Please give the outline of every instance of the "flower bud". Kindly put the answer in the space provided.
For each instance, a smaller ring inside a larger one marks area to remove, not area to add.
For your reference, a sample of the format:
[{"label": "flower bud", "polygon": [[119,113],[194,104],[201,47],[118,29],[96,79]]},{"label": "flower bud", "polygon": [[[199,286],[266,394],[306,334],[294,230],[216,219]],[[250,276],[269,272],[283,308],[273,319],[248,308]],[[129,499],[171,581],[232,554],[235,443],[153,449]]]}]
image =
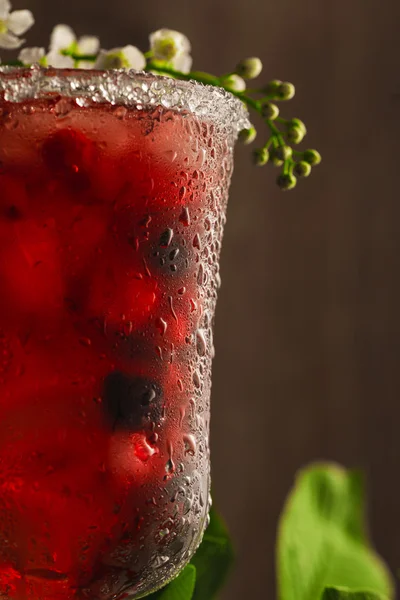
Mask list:
[{"label": "flower bud", "polygon": [[289,127],[287,131],[287,137],[290,142],[295,144],[299,144],[303,139],[305,134],[303,130],[298,127]]},{"label": "flower bud", "polygon": [[260,59],[256,57],[252,57],[245,59],[241,60],[236,67],[235,72],[238,75],[246,79],[253,79],[259,76],[261,72],[263,67],[262,63]]},{"label": "flower bud", "polygon": [[296,177],[291,174],[289,174],[281,173],[277,178],[276,182],[280,189],[284,190],[284,191],[292,189],[296,186],[297,182],[297,181]]},{"label": "flower bud", "polygon": [[239,133],[238,139],[243,143],[247,145],[247,144],[251,144],[255,139],[257,134],[256,129],[253,127],[250,128],[241,130]]},{"label": "flower bud", "polygon": [[277,167],[281,167],[284,163],[284,161],[278,158],[272,154],[270,159],[273,165]]},{"label": "flower bud", "polygon": [[309,149],[311,150],[306,150],[303,154],[303,160],[308,163],[312,166],[316,166],[317,165],[321,162],[322,158],[319,152],[313,149]]},{"label": "flower bud", "polygon": [[295,94],[295,87],[292,83],[288,82],[284,82],[279,85],[279,86],[277,90],[277,94],[279,99],[284,100],[289,100],[293,98]]},{"label": "flower bud", "polygon": [[284,161],[292,157],[293,151],[291,147],[286,145],[282,146],[280,146],[274,149],[272,153],[273,157],[280,161]]},{"label": "flower bud", "polygon": [[256,166],[262,166],[266,164],[268,162],[269,158],[269,153],[267,149],[265,148],[259,148],[253,151],[253,161]]},{"label": "flower bud", "polygon": [[261,92],[266,95],[274,97],[278,97],[277,90],[278,92],[279,87],[282,83],[282,81],[275,79],[276,80],[271,80],[268,84],[261,89]]},{"label": "flower bud", "polygon": [[307,132],[304,122],[297,118],[293,118],[288,122],[288,126],[289,128],[294,127],[296,127],[302,130],[305,136]]},{"label": "flower bud", "polygon": [[307,162],[303,161],[299,161],[301,162],[296,163],[293,170],[296,176],[301,177],[308,177],[310,174],[312,169],[311,165]]},{"label": "flower bud", "polygon": [[222,78],[221,82],[225,88],[231,91],[242,92],[246,90],[246,84],[243,78],[236,74],[231,74],[226,77]]},{"label": "flower bud", "polygon": [[279,108],[274,104],[270,102],[264,102],[261,106],[261,113],[264,118],[268,120],[275,120],[279,115]]}]

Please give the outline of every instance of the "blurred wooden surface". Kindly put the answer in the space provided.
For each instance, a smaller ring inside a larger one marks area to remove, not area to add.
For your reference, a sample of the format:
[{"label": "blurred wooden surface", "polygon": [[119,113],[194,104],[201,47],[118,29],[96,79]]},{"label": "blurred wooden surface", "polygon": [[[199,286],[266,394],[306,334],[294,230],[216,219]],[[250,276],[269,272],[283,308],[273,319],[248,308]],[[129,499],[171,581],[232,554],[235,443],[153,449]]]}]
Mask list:
[{"label": "blurred wooden surface", "polygon": [[397,188],[400,169],[397,150],[400,133],[400,5],[397,0],[273,1],[250,0],[154,1],[146,3],[124,0],[70,0],[64,4],[51,0],[17,0],[16,8],[31,8],[37,15],[37,26],[28,36],[29,44],[43,44],[55,22],[68,22],[81,33],[99,33],[106,48],[130,42],[146,48],[148,33],[164,25],[186,32],[191,40],[197,68],[228,72],[239,58],[258,54],[264,61],[264,78],[288,79],[296,84],[297,96],[287,107],[287,115],[303,117],[310,131],[306,145],[319,147],[325,160],[309,180],[283,196],[275,187],[272,168],[256,169],[250,165],[248,149],[238,148],[222,264],[223,285],[218,306],[214,374],[212,440],[215,500],[230,525],[238,551],[238,564],[222,597],[226,600],[274,597],[274,539],[278,515],[297,468],[314,459],[330,459],[365,468],[369,474],[371,527],[376,545],[395,571],[400,565],[399,471],[400,373],[400,271],[400,208]]}]

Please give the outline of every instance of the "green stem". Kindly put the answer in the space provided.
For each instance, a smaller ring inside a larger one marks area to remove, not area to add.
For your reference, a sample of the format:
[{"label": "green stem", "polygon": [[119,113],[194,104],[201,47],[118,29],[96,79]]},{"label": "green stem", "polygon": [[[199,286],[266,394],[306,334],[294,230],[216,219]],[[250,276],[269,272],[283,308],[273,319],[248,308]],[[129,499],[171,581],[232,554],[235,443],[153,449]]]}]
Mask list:
[{"label": "green stem", "polygon": [[91,62],[95,62],[97,58],[97,55],[89,55],[79,54],[72,51],[66,50],[64,50],[60,52],[62,55],[71,57],[75,62],[84,61]]}]

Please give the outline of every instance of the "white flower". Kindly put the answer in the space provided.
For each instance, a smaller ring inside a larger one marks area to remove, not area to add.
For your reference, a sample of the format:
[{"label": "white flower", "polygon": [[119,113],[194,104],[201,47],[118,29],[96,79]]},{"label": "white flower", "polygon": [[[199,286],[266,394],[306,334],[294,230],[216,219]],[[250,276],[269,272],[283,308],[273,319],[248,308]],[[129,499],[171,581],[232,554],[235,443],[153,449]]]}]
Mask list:
[{"label": "white flower", "polygon": [[25,65],[29,66],[36,63],[43,63],[45,56],[45,49],[40,47],[28,47],[22,49],[19,54],[18,59]]},{"label": "white flower", "polygon": [[114,69],[131,68],[137,70],[143,70],[146,65],[146,60],[142,52],[134,46],[129,45],[121,48],[115,48],[107,51],[105,50],[101,50],[94,66],[95,69]]},{"label": "white flower", "polygon": [[154,59],[167,62],[174,68],[184,73],[188,73],[191,67],[192,61],[190,54],[191,48],[190,43],[187,37],[181,33],[173,30],[165,29],[161,29],[150,34],[150,46]]},{"label": "white flower", "polygon": [[98,38],[91,36],[84,36],[77,39],[73,30],[67,25],[59,24],[53,30],[51,36],[49,51],[46,57],[46,63],[51,66],[58,68],[71,68],[75,66],[79,68],[93,68],[93,61],[84,61],[86,60],[75,61],[72,57],[65,54],[67,52],[72,52],[79,55],[97,55],[100,45]]},{"label": "white flower", "polygon": [[30,10],[19,10],[11,12],[11,5],[9,0],[0,0],[0,47],[7,49],[14,49],[18,48],[26,41],[18,37],[26,32],[34,23],[34,18]]}]

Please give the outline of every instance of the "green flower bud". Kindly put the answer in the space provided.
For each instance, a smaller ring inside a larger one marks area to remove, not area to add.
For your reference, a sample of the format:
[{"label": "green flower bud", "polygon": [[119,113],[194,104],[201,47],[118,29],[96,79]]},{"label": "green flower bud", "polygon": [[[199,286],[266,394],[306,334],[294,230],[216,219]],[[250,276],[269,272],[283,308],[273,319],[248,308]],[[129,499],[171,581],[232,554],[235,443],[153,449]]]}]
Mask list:
[{"label": "green flower bud", "polygon": [[297,118],[293,118],[288,122],[288,126],[289,128],[294,127],[296,127],[302,130],[305,136],[307,132],[304,122]]},{"label": "green flower bud", "polygon": [[246,84],[242,77],[240,77],[236,74],[232,74],[222,78],[221,82],[225,88],[231,91],[242,92],[246,90]]},{"label": "green flower bud", "polygon": [[253,161],[256,166],[262,166],[266,164],[268,162],[269,158],[269,153],[267,149],[265,148],[259,148],[253,151]]},{"label": "green flower bud", "polygon": [[299,144],[303,139],[305,134],[303,130],[298,127],[289,127],[287,131],[287,137],[290,142],[295,144]]},{"label": "green flower bud", "polygon": [[310,174],[312,169],[311,165],[307,162],[303,161],[299,161],[301,162],[296,163],[293,170],[296,176],[301,177],[308,177]]},{"label": "green flower bud", "polygon": [[282,146],[280,146],[274,149],[272,153],[273,157],[280,161],[284,161],[292,157],[293,151],[291,147],[286,145]]},{"label": "green flower bud", "polygon": [[264,118],[270,120],[275,120],[279,115],[279,108],[274,104],[270,102],[264,102],[261,106],[261,113]]},{"label": "green flower bud", "polygon": [[259,76],[261,72],[263,67],[262,63],[260,59],[256,57],[252,57],[245,59],[241,60],[236,67],[235,72],[238,75],[246,79],[253,79]]},{"label": "green flower bud", "polygon": [[269,96],[278,97],[278,90],[281,85],[282,85],[282,81],[275,79],[277,80],[272,80],[265,86],[261,89],[262,93]]},{"label": "green flower bud", "polygon": [[296,186],[297,182],[297,181],[296,177],[291,174],[289,174],[281,173],[278,177],[276,181],[278,186],[284,191],[292,189]]},{"label": "green flower bud", "polygon": [[317,165],[321,162],[322,158],[319,152],[313,149],[309,149],[311,150],[306,150],[303,154],[303,160],[308,163],[312,166],[316,166]]},{"label": "green flower bud", "polygon": [[281,167],[284,163],[284,161],[274,156],[271,156],[271,161],[273,165],[277,167]]},{"label": "green flower bud", "polygon": [[288,82],[284,82],[279,85],[279,86],[277,90],[277,94],[280,100],[289,100],[293,98],[295,94],[295,87],[292,83]]},{"label": "green flower bud", "polygon": [[250,128],[241,130],[239,133],[238,139],[243,143],[247,145],[247,144],[251,144],[255,139],[257,134],[256,129],[253,127]]}]

